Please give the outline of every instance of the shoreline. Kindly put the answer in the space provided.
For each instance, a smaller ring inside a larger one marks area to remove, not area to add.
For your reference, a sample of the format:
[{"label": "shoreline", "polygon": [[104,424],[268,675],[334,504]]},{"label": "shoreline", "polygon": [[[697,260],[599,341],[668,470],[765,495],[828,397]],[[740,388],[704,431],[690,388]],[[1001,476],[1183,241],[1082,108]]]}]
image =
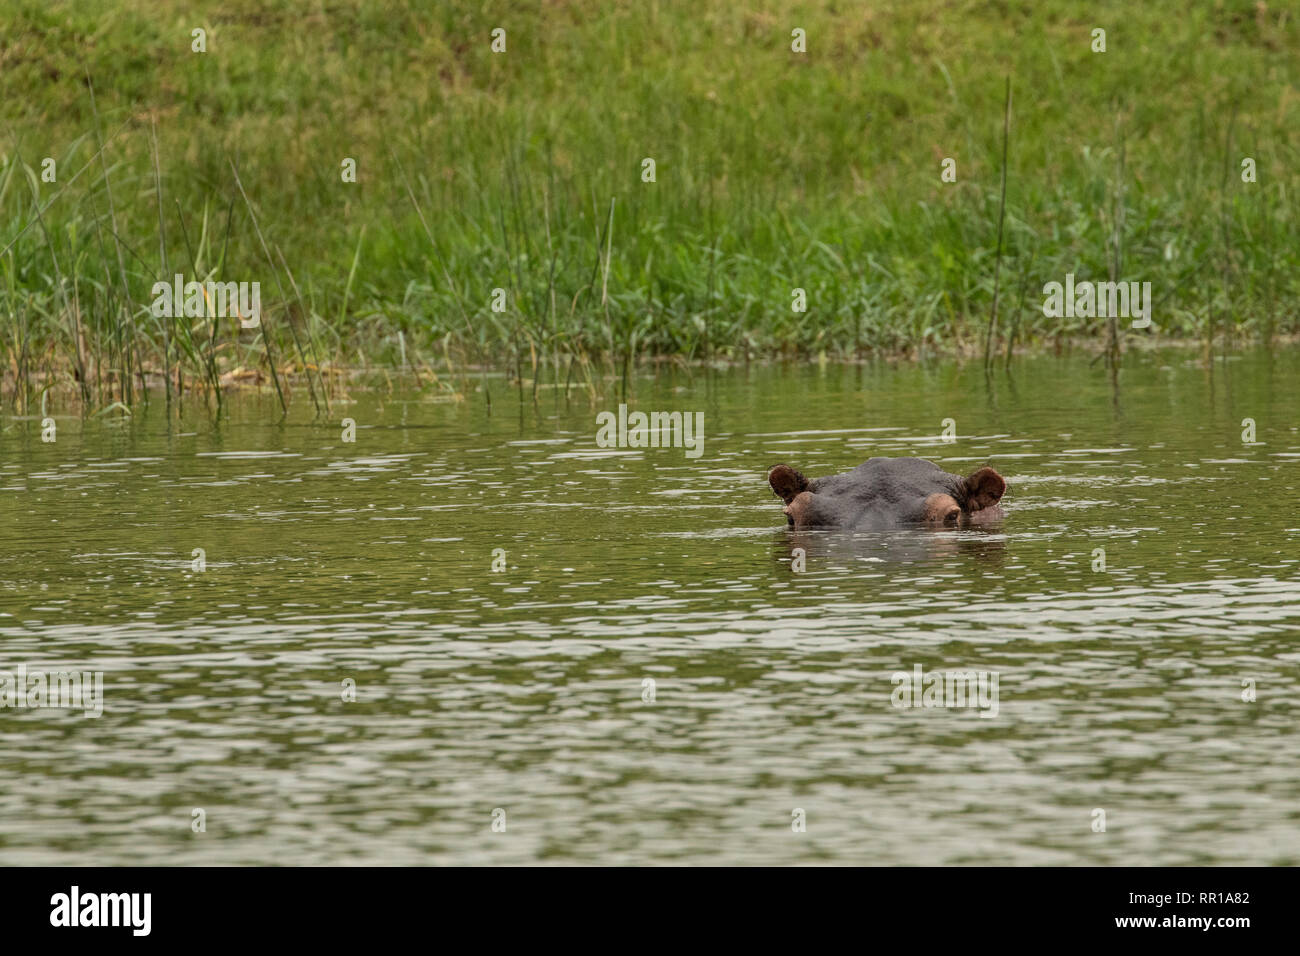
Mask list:
[{"label": "shoreline", "polygon": [[[561,389],[598,395],[597,383],[617,383],[627,376],[657,375],[669,369],[726,371],[750,367],[887,365],[893,367],[945,362],[963,366],[984,361],[982,351],[965,343],[929,350],[875,350],[859,356],[839,353],[799,354],[766,353],[744,356],[689,357],[678,355],[645,355],[627,367],[607,355],[561,354],[537,357],[536,371],[559,371],[559,380],[547,374],[534,378],[532,362],[517,367],[508,357],[489,363],[353,364],[324,363],[319,367],[286,362],[277,368],[275,380],[266,364],[252,367],[239,365],[218,373],[222,395],[265,393],[275,395],[277,386],[292,393],[291,400],[312,383],[329,383],[329,389],[392,390],[396,384],[421,389],[437,388],[459,402],[480,391],[476,383],[489,379],[511,392]],[[1212,342],[1184,337],[1158,338],[1129,336],[1120,352],[1120,369],[1126,354],[1149,355],[1167,351],[1189,354],[1211,350],[1224,358],[1258,349],[1300,347],[1300,333],[1285,333],[1266,338],[1258,336],[1218,337]],[[1010,354],[1015,360],[1084,355],[1097,365],[1108,357],[1104,340],[1064,336],[1058,340],[1014,346]],[[77,402],[82,392],[71,361],[64,357],[60,363],[43,365],[41,377],[29,375],[26,391],[31,400],[46,396]],[[15,365],[10,361],[0,374],[0,414],[16,414],[15,403],[23,390],[17,386]],[[173,370],[173,394],[202,398],[213,392],[205,379]],[[125,405],[117,396],[117,375],[105,372],[100,387],[92,380],[90,405]],[[136,394],[160,395],[165,392],[163,371],[151,362],[136,378]],[[1007,352],[995,352],[989,365],[994,368],[1007,365]],[[575,375],[578,363],[592,374]],[[106,399],[101,404],[92,400],[100,390]],[[468,392],[456,386],[470,385]]]}]

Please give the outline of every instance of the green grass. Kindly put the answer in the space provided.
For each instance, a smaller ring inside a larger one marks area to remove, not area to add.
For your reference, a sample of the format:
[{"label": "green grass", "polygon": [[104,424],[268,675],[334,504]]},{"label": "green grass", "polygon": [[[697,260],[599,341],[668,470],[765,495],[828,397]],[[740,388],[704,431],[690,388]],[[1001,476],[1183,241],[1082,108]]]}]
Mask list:
[{"label": "green grass", "polygon": [[[1004,80],[1011,76],[1013,96],[999,298],[999,353],[1010,330],[1023,345],[1107,336],[1102,320],[1044,318],[1041,286],[1066,274],[1104,280],[1118,251],[1121,278],[1153,282],[1156,330],[1131,335],[1268,337],[1296,332],[1300,267],[1300,90],[1300,13],[1248,0],[1171,4],[1096,3],[1088,14],[1064,0],[750,3],[715,0],[613,4],[565,2],[398,2],[0,0],[0,248],[0,347],[14,400],[35,381],[76,381],[88,401],[131,400],[142,369],[211,387],[236,366],[288,371],[334,366],[497,366],[536,380],[587,374],[594,363],[623,368],[655,356],[701,359],[982,350],[992,299],[999,216]],[[172,273],[261,282],[265,334],[209,319],[155,319],[148,311],[152,282]],[[808,54],[790,52],[792,28],[807,30]],[[57,160],[58,183],[38,181],[43,158]],[[1259,182],[1241,183],[1240,160],[1255,158]],[[342,159],[356,158],[359,182],[341,182]],[[958,182],[940,182],[942,158],[956,159]],[[490,52],[493,28],[507,29],[507,53]],[[206,29],[208,53],[190,52],[193,28]],[[1106,28],[1107,53],[1091,52],[1092,28]],[[792,289],[807,290],[808,312],[792,312]],[[643,158],[656,160],[657,183],[641,182]],[[506,289],[506,312],[491,311],[493,289]]]}]

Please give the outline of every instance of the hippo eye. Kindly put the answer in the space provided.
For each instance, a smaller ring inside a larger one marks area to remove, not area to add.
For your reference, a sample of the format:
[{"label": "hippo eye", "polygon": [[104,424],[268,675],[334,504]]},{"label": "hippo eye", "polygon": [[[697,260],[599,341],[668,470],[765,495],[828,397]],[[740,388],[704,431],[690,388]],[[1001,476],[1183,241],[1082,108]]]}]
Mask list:
[{"label": "hippo eye", "polygon": [[942,493],[933,493],[924,500],[923,509],[926,521],[938,524],[954,524],[958,521],[961,511],[960,507],[956,500],[950,495]]}]

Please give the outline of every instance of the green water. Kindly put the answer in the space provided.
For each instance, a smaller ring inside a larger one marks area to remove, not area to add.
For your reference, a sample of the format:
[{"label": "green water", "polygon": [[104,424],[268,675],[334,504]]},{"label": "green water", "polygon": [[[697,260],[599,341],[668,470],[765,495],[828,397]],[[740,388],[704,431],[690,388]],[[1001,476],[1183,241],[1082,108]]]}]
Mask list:
[{"label": "green water", "polygon": [[[704,451],[597,447],[595,413],[618,406],[543,390],[535,406],[495,380],[493,409],[419,394],[359,394],[316,421],[304,394],[282,424],[271,398],[236,398],[219,428],[191,407],[169,433],[160,401],[127,424],[58,416],[57,442],[41,442],[39,417],[0,422],[0,669],[103,671],[103,716],[49,707],[0,709],[0,863],[960,863],[1067,864],[1300,863],[1300,353],[1280,351],[1206,360],[1193,351],[1127,356],[1117,389],[1087,358],[1029,358],[987,381],[979,365],[772,367],[659,375],[634,382],[633,409],[704,412]],[[991,462],[1010,482],[1002,524],[978,530],[791,535],[763,475],[782,460],[813,476],[844,470],[873,455],[924,455],[959,473]],[[999,676],[997,716],[969,708],[896,708],[891,674],[982,670]],[[341,418],[356,419],[356,443],[341,441]],[[1244,418],[1254,419],[1257,444],[1243,443]],[[939,438],[951,417],[957,440]]]}]

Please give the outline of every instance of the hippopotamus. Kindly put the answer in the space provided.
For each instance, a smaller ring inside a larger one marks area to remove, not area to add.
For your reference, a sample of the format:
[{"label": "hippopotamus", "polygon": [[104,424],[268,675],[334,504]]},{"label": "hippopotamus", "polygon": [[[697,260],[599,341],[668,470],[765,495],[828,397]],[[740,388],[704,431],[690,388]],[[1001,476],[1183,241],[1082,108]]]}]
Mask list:
[{"label": "hippopotamus", "polygon": [[949,473],[927,459],[874,457],[847,473],[809,480],[791,466],[779,463],[768,472],[769,485],[785,505],[783,510],[791,527],[797,530],[820,528],[855,530],[878,530],[915,524],[936,527],[956,527],[1002,515],[999,503],[1007,488],[1004,478],[991,467],[981,467],[966,478]]}]

